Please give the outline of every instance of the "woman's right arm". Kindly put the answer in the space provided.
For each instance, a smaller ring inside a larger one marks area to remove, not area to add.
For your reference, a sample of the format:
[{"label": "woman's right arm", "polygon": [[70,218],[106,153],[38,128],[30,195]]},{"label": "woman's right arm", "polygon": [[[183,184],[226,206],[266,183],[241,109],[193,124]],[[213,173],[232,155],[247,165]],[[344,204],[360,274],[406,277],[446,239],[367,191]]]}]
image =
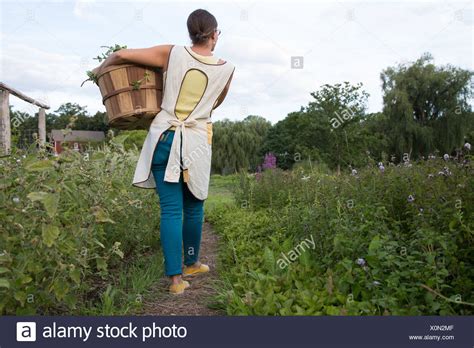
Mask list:
[{"label": "woman's right arm", "polygon": [[149,48],[137,49],[123,49],[116,51],[107,57],[105,61],[97,68],[93,70],[96,74],[106,67],[112,65],[116,65],[129,63],[133,63],[153,67],[167,68],[166,65],[170,51],[173,45],[158,45]]}]

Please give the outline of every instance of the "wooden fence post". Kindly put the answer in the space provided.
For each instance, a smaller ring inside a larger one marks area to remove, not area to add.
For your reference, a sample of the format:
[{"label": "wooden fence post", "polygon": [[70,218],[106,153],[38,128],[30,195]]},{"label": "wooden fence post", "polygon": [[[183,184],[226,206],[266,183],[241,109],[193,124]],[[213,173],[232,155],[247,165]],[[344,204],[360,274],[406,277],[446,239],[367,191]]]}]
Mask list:
[{"label": "wooden fence post", "polygon": [[10,124],[9,103],[9,92],[5,90],[0,90],[0,139],[1,155],[9,155],[11,150],[11,128]]},{"label": "wooden fence post", "polygon": [[38,125],[39,135],[39,144],[41,147],[45,145],[46,141],[46,125],[45,114],[45,110],[44,108],[40,108],[39,111]]}]

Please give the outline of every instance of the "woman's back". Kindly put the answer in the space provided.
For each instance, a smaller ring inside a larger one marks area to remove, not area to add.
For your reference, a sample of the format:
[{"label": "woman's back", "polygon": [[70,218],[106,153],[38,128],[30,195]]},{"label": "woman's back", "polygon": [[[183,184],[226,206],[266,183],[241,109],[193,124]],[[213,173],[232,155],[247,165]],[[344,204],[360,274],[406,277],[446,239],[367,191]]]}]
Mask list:
[{"label": "woman's back", "polygon": [[161,107],[167,112],[182,121],[186,119],[194,112],[197,118],[209,117],[216,105],[219,97],[222,93],[230,79],[235,68],[232,64],[221,60],[213,56],[203,56],[193,51],[191,47],[180,45],[174,45],[170,50],[168,61],[164,75],[164,83],[162,103]]},{"label": "woman's back", "polygon": [[[185,76],[182,87],[176,106],[176,116],[181,120],[183,120],[190,114],[194,107],[199,101],[202,94],[206,87],[206,78],[199,70],[193,70],[188,73]],[[219,62],[219,58],[212,56],[207,56],[199,54],[193,51],[191,47],[187,47],[188,52],[192,54],[196,59],[204,63],[211,64],[216,64]],[[171,129],[174,130],[176,127],[172,125]]]}]

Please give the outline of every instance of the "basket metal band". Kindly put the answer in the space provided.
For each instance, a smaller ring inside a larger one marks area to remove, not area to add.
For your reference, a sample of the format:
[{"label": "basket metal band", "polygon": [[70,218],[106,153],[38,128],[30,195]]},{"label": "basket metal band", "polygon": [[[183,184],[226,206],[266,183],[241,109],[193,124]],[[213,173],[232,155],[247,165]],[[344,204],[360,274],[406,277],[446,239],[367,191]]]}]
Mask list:
[{"label": "basket metal band", "polygon": [[105,95],[102,100],[104,105],[107,99],[121,93],[126,92],[133,90],[140,91],[138,90],[145,89],[151,89],[162,90],[162,88],[161,87],[153,86],[142,86],[138,89],[137,89],[132,86],[128,86],[130,87],[126,87],[119,89],[115,90]]}]

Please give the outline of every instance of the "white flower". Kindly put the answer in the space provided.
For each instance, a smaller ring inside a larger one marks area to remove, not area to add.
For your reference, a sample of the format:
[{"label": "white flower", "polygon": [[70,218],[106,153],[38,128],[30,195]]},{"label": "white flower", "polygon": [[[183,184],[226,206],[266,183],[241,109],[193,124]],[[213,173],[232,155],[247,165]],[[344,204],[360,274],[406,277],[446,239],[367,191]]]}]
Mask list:
[{"label": "white flower", "polygon": [[435,176],[433,174],[429,174],[428,177],[428,178],[432,178]]},{"label": "white flower", "polygon": [[377,281],[373,281],[373,285],[377,286],[380,285],[381,285],[381,283]]},{"label": "white flower", "polygon": [[471,149],[471,144],[469,143],[465,143],[464,146],[464,148],[468,150],[469,152]]},{"label": "white flower", "polygon": [[379,168],[381,166],[383,166],[383,164],[384,163],[380,162],[378,164]]},{"label": "white flower", "polygon": [[311,177],[309,176],[305,176],[301,178],[301,180],[306,181]]},{"label": "white flower", "polygon": [[407,199],[410,203],[414,201],[415,199],[413,195],[409,195]]},{"label": "white flower", "polygon": [[356,262],[359,266],[363,266],[367,263],[366,262],[363,258],[358,258],[356,261]]},{"label": "white flower", "polygon": [[444,155],[443,157],[445,161],[448,161],[450,157],[448,154],[444,154]]},{"label": "white flower", "polygon": [[15,197],[12,199],[14,203],[18,204],[20,201],[21,200],[17,197]]},{"label": "white flower", "polygon": [[358,174],[358,173],[356,169],[352,169],[352,173],[350,173],[354,176]]}]

